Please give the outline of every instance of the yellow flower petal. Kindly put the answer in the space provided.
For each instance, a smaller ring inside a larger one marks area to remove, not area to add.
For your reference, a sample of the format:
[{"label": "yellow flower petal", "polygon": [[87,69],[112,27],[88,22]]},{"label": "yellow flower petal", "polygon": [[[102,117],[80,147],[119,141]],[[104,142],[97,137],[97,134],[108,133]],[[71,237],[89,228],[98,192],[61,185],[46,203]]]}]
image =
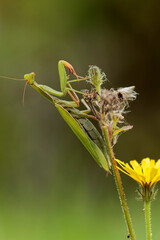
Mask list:
[{"label": "yellow flower petal", "polygon": [[154,169],[155,165],[155,160],[151,159],[150,162],[150,167],[153,167]]},{"label": "yellow flower petal", "polygon": [[159,168],[160,166],[160,160],[159,158],[155,165],[156,168]]},{"label": "yellow flower petal", "polygon": [[138,174],[142,174],[142,170],[140,165],[136,160],[132,160],[131,162],[130,160],[130,163],[133,168]]}]

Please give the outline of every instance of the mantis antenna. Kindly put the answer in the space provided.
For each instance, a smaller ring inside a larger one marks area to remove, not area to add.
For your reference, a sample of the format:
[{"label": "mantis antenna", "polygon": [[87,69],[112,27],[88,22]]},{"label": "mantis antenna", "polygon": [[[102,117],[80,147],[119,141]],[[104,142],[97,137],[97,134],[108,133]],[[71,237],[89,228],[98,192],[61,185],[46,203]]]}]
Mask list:
[{"label": "mantis antenna", "polygon": [[28,83],[26,82],[24,87],[22,100],[22,101],[24,107],[24,101],[26,89]]},{"label": "mantis antenna", "polygon": [[[21,81],[25,81],[24,77],[23,79],[19,79],[5,76],[1,76],[0,74],[0,78],[9,79],[10,80]],[[25,94],[27,83],[27,81],[24,87],[22,101],[24,107],[24,100]]]},{"label": "mantis antenna", "polygon": [[0,78],[2,78],[12,80],[20,81],[24,81],[26,79],[19,79],[5,76],[1,76],[0,74]]}]

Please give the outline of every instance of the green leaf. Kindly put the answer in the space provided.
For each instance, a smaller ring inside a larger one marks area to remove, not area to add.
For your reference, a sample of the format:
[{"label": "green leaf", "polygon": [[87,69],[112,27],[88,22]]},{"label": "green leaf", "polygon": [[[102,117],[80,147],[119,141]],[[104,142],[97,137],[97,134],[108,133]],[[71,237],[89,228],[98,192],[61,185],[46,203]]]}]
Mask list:
[{"label": "green leaf", "polygon": [[129,130],[133,128],[133,126],[123,126],[122,128],[118,129],[113,132],[113,136],[114,136],[122,132],[128,131]]}]

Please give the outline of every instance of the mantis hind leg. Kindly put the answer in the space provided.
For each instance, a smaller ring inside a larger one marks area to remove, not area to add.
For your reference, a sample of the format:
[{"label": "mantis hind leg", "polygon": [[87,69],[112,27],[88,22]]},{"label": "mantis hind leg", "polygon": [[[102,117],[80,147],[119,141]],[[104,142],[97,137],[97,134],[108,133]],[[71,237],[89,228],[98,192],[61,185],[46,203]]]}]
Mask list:
[{"label": "mantis hind leg", "polygon": [[87,109],[82,111],[85,113],[86,113],[86,114],[91,112],[91,110],[87,103],[86,103],[84,99],[81,99],[81,101],[86,108]]},{"label": "mantis hind leg", "polygon": [[[73,95],[68,89],[67,91],[68,93],[73,100],[77,105],[78,108],[79,106],[79,102],[80,102],[79,98],[76,93],[77,92],[73,91]],[[73,90],[72,86],[69,84],[68,83],[69,88]]]}]

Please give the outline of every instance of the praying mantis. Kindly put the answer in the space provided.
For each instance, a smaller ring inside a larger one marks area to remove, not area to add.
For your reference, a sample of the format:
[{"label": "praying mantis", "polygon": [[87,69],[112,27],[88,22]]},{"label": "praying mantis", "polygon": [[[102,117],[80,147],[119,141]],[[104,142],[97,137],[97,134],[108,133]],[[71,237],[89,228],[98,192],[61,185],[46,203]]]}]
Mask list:
[{"label": "praying mantis", "polygon": [[[92,123],[88,118],[96,119],[95,117],[89,114],[90,110],[89,109],[81,111],[77,109],[79,106],[79,99],[76,93],[83,93],[76,90],[71,87],[71,82],[76,82],[81,80],[85,80],[88,78],[83,78],[78,76],[75,71],[71,64],[62,60],[58,62],[58,68],[60,80],[61,91],[57,91],[45,85],[38,84],[35,80],[35,73],[32,73],[24,75],[24,78],[28,84],[43,96],[49,100],[57,109],[63,118],[67,123],[78,138],[82,143],[98,164],[98,165],[104,169],[108,172],[110,167],[108,157],[106,146],[102,137],[98,131]],[[65,66],[75,77],[76,75],[76,80],[71,80],[69,81],[66,73]],[[67,93],[70,95],[73,101],[68,101],[59,99],[58,97],[64,97]]]}]

